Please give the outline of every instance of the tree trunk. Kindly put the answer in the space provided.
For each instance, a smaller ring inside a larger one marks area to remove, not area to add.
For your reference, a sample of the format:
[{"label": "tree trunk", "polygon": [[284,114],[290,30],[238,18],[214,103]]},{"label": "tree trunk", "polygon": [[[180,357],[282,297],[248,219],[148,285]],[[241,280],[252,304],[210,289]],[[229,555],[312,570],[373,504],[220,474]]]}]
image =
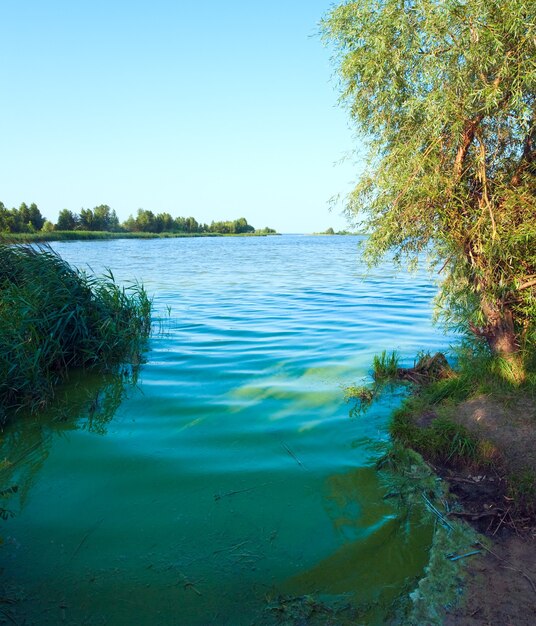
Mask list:
[{"label": "tree trunk", "polygon": [[482,311],[486,317],[487,325],[481,329],[471,326],[472,331],[477,335],[485,339],[493,354],[502,357],[509,365],[508,371],[504,371],[504,376],[511,382],[515,384],[521,383],[525,378],[525,374],[523,360],[520,350],[518,338],[515,331],[513,314],[511,310],[503,305],[499,307],[491,305],[485,301],[482,304]]},{"label": "tree trunk", "polygon": [[508,319],[502,319],[492,325],[488,325],[486,331],[486,339],[490,348],[494,354],[501,356],[508,357],[517,353],[519,349],[516,335],[514,331],[513,326]]},{"label": "tree trunk", "polygon": [[481,334],[486,340],[493,354],[506,357],[518,353],[519,347],[514,327],[513,315],[510,309],[502,305],[501,307],[493,306],[488,301],[483,301],[482,306],[482,310],[487,320],[486,328],[482,329]]}]

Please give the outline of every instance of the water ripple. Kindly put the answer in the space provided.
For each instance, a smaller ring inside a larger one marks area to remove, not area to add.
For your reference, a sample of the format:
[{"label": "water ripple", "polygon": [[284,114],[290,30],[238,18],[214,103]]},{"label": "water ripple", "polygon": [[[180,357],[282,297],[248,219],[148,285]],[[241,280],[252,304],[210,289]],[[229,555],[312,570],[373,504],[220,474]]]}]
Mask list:
[{"label": "water ripple", "polygon": [[[27,602],[28,623],[53,624],[61,622],[56,609],[68,598],[72,623],[154,623],[154,607],[160,607],[159,624],[252,624],[264,611],[266,588],[301,596],[321,587],[327,595],[344,592],[361,603],[390,597],[421,571],[426,557],[426,540],[414,529],[410,541],[395,532],[396,516],[370,466],[378,455],[377,446],[386,440],[386,421],[400,397],[387,395],[362,419],[350,419],[342,387],[369,380],[372,355],[396,348],[408,364],[419,349],[434,349],[449,342],[429,323],[435,282],[425,272],[396,274],[389,262],[368,272],[359,258],[357,237],[282,237],[276,238],[131,240],[56,243],[54,247],[73,264],[100,272],[109,266],[119,280],[140,279],[154,296],[156,316],[161,318],[136,387],[125,395],[104,429],[94,430],[88,417],[77,427],[54,422],[38,436],[38,454],[19,467],[26,494],[17,515],[6,527],[12,540],[3,552],[14,581],[39,600],[41,609]],[[68,392],[72,406],[76,398],[103,397],[82,383]],[[383,572],[374,584],[373,589],[366,571]]]}]

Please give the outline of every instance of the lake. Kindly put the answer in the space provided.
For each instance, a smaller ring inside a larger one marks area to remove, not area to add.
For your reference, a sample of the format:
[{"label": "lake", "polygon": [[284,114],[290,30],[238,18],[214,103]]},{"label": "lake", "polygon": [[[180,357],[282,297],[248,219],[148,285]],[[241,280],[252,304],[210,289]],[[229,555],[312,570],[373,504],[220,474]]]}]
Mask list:
[{"label": "lake", "polygon": [[431,528],[414,524],[407,529],[373,466],[388,444],[388,417],[401,400],[403,390],[389,392],[364,415],[354,415],[344,396],[344,387],[369,381],[372,356],[384,350],[399,350],[403,364],[411,365],[417,351],[446,348],[450,340],[431,324],[431,301],[437,288],[426,272],[396,274],[389,262],[367,273],[358,252],[359,236],[286,236],[278,237],[123,240],[54,243],[53,247],[71,264],[100,273],[109,268],[121,283],[138,278],[155,298],[155,327],[143,362],[108,376],[79,371],[59,392],[57,401],[42,416],[22,419],[7,430],[2,441],[2,490],[17,484],[18,491],[2,502],[14,514],[0,525],[4,596],[17,600],[12,615],[25,624],[176,624],[184,626],[278,624],[384,623],[394,597],[410,589],[427,562]]}]

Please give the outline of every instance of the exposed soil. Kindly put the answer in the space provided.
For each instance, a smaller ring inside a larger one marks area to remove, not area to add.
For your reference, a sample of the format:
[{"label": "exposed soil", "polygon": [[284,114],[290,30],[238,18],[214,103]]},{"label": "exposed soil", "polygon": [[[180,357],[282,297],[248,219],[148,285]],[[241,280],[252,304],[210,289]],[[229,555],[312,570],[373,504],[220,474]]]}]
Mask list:
[{"label": "exposed soil", "polygon": [[482,439],[486,439],[496,446],[501,453],[507,469],[511,473],[517,473],[528,470],[536,473],[536,401],[532,398],[525,396],[517,396],[509,402],[499,403],[486,396],[480,396],[459,405],[456,414],[452,416],[454,420],[463,425],[470,431]]},{"label": "exposed soil", "polygon": [[[483,546],[480,555],[470,557],[465,595],[462,605],[448,612],[444,621],[448,626],[467,625],[519,626],[536,624],[536,507],[534,501],[536,490],[536,402],[530,397],[517,398],[509,404],[499,404],[487,397],[478,397],[459,406],[452,418],[482,440],[488,441],[497,455],[495,469],[486,471],[468,468],[458,470],[442,467],[434,469],[450,483],[450,489],[462,506],[463,511],[450,513],[466,520],[490,540],[489,546]],[[512,498],[512,490],[526,494],[521,506]],[[522,476],[526,477],[521,485]]]},{"label": "exposed soil", "polygon": [[520,537],[514,535],[504,539],[495,540],[491,548],[491,552],[485,551],[483,556],[473,557],[468,569],[465,598],[462,606],[447,613],[444,624],[448,626],[533,626],[536,622],[536,552],[534,536]]}]

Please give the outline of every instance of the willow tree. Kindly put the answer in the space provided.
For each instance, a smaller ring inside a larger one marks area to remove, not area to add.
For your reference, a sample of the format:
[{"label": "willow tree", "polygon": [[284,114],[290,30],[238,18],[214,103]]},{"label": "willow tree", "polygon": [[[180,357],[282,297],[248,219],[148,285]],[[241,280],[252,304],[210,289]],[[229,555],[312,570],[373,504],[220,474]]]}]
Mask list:
[{"label": "willow tree", "polygon": [[334,48],[342,92],[341,98],[369,147],[368,167],[348,199],[347,214],[365,221],[371,234],[365,251],[369,262],[375,263],[389,250],[399,262],[414,262],[423,250],[431,254],[443,276],[440,304],[447,319],[486,339],[494,354],[511,355],[536,347],[536,2],[532,0],[359,0],[334,7],[322,23],[322,34]]}]

